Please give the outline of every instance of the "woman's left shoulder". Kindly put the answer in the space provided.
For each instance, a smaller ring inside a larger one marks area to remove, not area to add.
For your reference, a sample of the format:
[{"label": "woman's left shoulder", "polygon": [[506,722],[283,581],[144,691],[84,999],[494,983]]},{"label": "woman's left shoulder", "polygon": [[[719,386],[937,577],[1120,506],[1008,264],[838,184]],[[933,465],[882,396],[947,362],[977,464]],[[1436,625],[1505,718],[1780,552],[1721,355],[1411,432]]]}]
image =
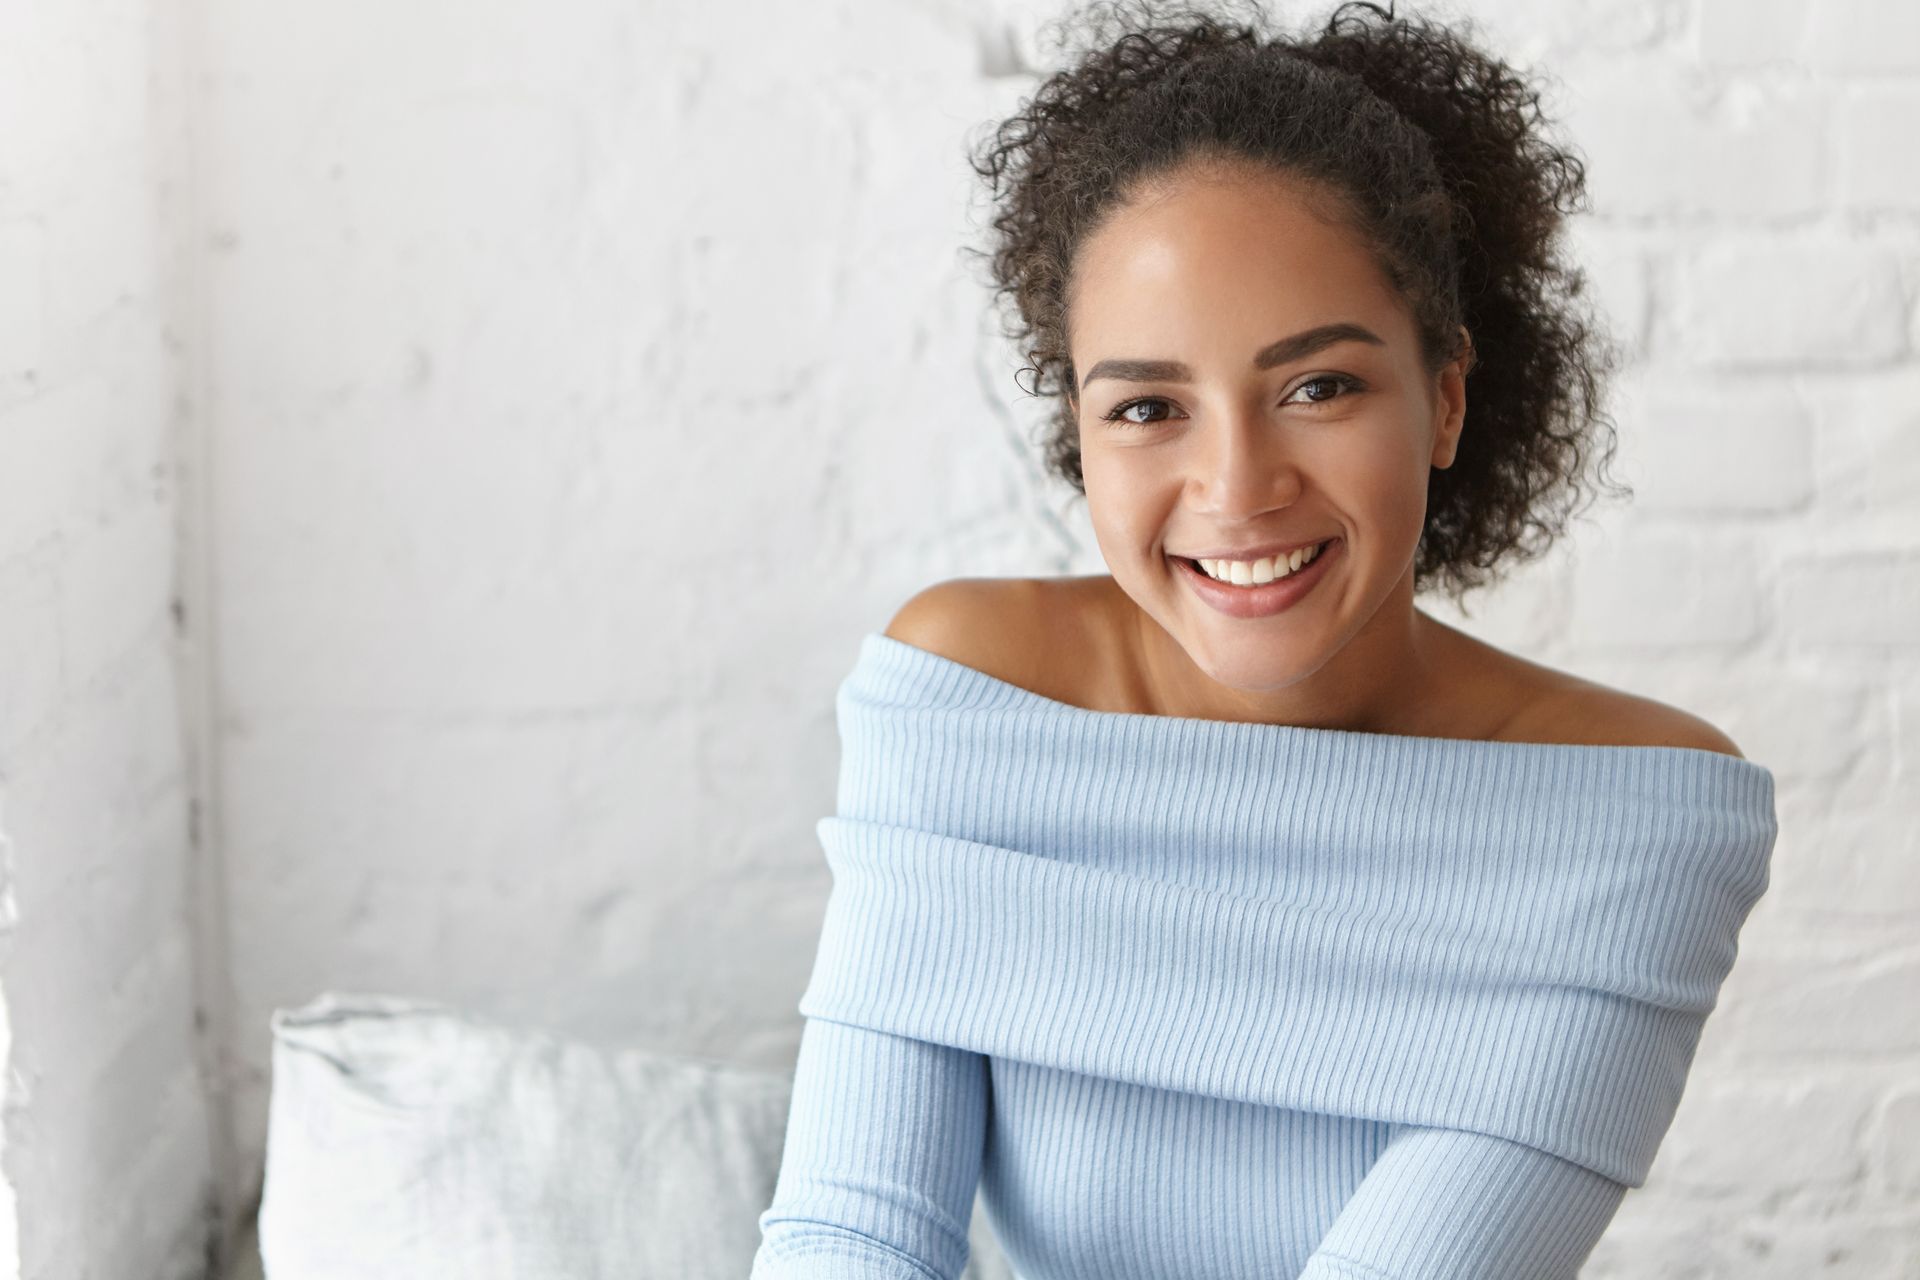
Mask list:
[{"label": "woman's left shoulder", "polygon": [[1494,727],[1478,729],[1478,735],[1502,741],[1545,744],[1685,747],[1745,758],[1730,737],[1704,718],[1656,699],[1631,693],[1528,658],[1430,618],[1448,674],[1447,682],[1478,714],[1490,716]]},{"label": "woman's left shoulder", "polygon": [[1546,692],[1533,702],[1510,730],[1524,739],[1598,745],[1683,747],[1745,758],[1731,738],[1710,721],[1676,706],[1563,673],[1546,684]]}]

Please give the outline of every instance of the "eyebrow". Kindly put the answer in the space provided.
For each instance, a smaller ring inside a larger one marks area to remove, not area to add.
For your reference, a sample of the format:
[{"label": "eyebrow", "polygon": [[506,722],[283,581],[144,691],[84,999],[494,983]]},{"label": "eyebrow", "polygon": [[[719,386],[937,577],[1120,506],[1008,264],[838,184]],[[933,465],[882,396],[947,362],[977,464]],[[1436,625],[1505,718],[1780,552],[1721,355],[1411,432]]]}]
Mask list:
[{"label": "eyebrow", "polygon": [[[1357,322],[1337,322],[1315,327],[1279,340],[1260,350],[1254,357],[1253,368],[1263,370],[1304,358],[1332,345],[1348,341],[1358,341],[1380,346],[1387,345],[1381,337]],[[1082,389],[1093,380],[1104,377],[1133,381],[1185,382],[1192,379],[1191,368],[1180,361],[1118,358],[1100,360],[1087,373],[1080,383]]]}]

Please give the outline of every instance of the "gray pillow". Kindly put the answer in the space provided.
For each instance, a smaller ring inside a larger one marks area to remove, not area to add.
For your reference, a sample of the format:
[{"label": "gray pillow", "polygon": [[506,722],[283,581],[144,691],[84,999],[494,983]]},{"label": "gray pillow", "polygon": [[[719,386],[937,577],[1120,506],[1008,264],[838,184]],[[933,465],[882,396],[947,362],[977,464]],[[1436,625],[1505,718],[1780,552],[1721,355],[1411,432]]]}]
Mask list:
[{"label": "gray pillow", "polygon": [[[602,1048],[540,1031],[500,1026],[435,1002],[383,995],[325,992],[303,1007],[273,1011],[272,1084],[259,1239],[267,1280],[417,1280],[424,1276],[511,1280],[742,1280],[759,1244],[758,1216],[772,1200],[792,1087],[789,1076],[632,1047]],[[1005,1280],[1010,1276],[976,1199],[968,1280]]]}]

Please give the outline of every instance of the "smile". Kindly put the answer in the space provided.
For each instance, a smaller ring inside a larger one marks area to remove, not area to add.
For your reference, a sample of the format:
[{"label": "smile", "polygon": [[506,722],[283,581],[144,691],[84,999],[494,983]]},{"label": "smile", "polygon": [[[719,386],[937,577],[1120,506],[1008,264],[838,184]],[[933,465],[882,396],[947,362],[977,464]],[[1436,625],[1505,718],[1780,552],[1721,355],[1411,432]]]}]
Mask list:
[{"label": "smile", "polygon": [[1212,562],[1215,571],[1225,570],[1234,578],[1246,578],[1246,582],[1223,581],[1214,577],[1196,561],[1183,557],[1171,556],[1181,575],[1204,602],[1226,615],[1241,618],[1265,617],[1284,611],[1303,599],[1327,573],[1344,548],[1344,540],[1335,536],[1316,546],[1302,560],[1300,566],[1258,584],[1252,580],[1259,572],[1278,572],[1277,558],[1263,562]]},{"label": "smile", "polygon": [[1241,586],[1261,585],[1300,570],[1315,559],[1332,539],[1301,549],[1291,555],[1279,555],[1251,561],[1198,559],[1194,562],[1214,580]]}]

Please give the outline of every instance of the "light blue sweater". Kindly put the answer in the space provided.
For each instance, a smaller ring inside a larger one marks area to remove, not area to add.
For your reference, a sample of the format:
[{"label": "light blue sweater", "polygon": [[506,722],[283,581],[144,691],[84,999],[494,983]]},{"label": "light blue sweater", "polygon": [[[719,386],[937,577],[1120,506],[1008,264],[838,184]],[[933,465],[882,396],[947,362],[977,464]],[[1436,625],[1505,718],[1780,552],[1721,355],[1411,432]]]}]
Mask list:
[{"label": "light blue sweater", "polygon": [[1022,1280],[1198,1280],[1284,1276],[1317,1280],[1553,1280],[1574,1277],[1630,1187],[1642,1185],[1678,1103],[1703,1023],[1735,958],[1739,929],[1767,885],[1776,825],[1771,771],[1744,758],[1692,748],[1504,743],[1092,711],[1061,703],[875,632],[836,695],[842,754],[836,813],[817,826],[835,880],[811,977],[782,1164],[752,1280],[923,1280],[960,1274],[974,1193]]}]

